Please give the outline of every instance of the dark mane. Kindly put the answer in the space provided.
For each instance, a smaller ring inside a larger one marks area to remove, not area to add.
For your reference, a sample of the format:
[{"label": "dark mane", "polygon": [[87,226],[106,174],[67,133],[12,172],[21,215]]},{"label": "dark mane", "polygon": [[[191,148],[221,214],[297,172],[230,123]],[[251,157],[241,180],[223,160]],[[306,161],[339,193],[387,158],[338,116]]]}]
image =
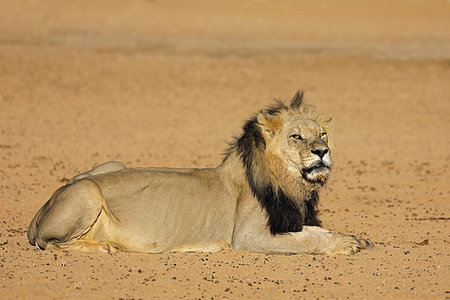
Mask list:
[{"label": "dark mane", "polygon": [[[303,225],[319,226],[320,222],[317,218],[317,213],[318,195],[316,191],[311,192],[308,198],[299,203],[295,201],[278,186],[274,186],[269,176],[270,172],[264,162],[265,157],[264,153],[266,145],[256,116],[246,122],[243,128],[243,133],[231,146],[227,154],[236,151],[244,166],[247,180],[255,197],[266,212],[268,217],[268,224],[271,234],[282,234],[290,232],[297,232],[301,231]],[[262,112],[268,115],[276,115],[289,108],[281,102],[278,102]]]}]

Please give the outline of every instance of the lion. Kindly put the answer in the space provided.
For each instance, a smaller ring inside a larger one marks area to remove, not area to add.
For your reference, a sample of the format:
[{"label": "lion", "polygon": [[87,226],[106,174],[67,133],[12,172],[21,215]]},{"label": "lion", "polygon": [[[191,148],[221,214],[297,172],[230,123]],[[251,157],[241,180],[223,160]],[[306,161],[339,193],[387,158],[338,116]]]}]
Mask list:
[{"label": "lion", "polygon": [[260,111],[244,125],[242,135],[233,140],[222,162],[217,168],[196,169],[158,168],[128,168],[121,162],[108,162],[76,176],[54,192],[51,197],[34,216],[28,229],[28,241],[41,249],[54,248],[88,251],[161,253],[166,252],[213,252],[228,247],[238,250],[267,253],[353,254],[373,246],[370,241],[350,235],[339,234],[322,228],[318,215],[319,190],[325,186],[332,168],[331,118],[319,114],[313,106],[303,104],[303,92],[298,91],[288,106],[280,101]]}]

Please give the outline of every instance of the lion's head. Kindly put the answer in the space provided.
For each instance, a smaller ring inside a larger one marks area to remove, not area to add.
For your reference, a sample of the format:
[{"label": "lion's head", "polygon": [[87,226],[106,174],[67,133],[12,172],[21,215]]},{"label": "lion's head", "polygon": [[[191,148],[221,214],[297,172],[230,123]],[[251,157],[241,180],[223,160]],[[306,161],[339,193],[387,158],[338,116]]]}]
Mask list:
[{"label": "lion's head", "polygon": [[316,208],[318,199],[317,190],[325,184],[330,174],[332,163],[331,135],[330,130],[331,118],[322,116],[311,106],[303,104],[303,92],[297,92],[289,106],[279,102],[267,109],[261,111],[244,125],[244,133],[236,140],[231,149],[236,151],[244,164],[247,180],[253,192],[268,213],[270,230],[274,234],[287,232],[300,231],[303,225],[319,225]]},{"label": "lion's head", "polygon": [[327,118],[322,116],[315,111],[314,107],[310,106],[302,105],[303,96],[303,92],[298,92],[294,97],[289,107],[281,103],[267,110],[261,111],[257,116],[257,122],[264,140],[266,161],[275,179],[283,175],[279,172],[288,172],[292,177],[302,178],[311,183],[325,183],[330,173],[332,162],[332,154],[329,146],[330,134],[330,126],[331,118]]}]

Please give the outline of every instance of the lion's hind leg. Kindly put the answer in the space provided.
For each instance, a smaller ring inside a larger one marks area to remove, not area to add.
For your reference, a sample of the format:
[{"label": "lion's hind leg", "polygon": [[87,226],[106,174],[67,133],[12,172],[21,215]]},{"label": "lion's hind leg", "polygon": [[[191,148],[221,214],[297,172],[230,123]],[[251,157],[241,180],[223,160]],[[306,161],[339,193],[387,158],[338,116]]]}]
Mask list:
[{"label": "lion's hind leg", "polygon": [[101,211],[104,200],[100,188],[95,182],[88,180],[81,180],[71,185],[65,186],[59,189],[53,194],[51,198],[38,212],[33,219],[28,229],[28,238],[31,244],[43,249],[47,248],[49,243],[56,246],[73,243],[88,231],[96,221]]},{"label": "lion's hind leg", "polygon": [[112,242],[108,242],[91,240],[87,240],[79,239],[72,243],[68,244],[63,244],[55,245],[56,248],[64,250],[75,250],[83,252],[97,252],[112,253],[121,252],[122,248],[117,244]]}]

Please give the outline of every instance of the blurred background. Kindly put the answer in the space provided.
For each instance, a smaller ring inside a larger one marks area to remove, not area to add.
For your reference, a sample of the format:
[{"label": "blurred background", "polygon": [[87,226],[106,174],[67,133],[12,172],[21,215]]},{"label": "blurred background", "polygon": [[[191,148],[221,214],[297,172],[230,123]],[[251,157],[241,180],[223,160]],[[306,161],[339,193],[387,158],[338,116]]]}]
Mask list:
[{"label": "blurred background", "polygon": [[[88,157],[97,152],[132,162],[138,158],[152,164],[215,165],[220,161],[217,154],[232,134],[239,134],[243,120],[275,98],[288,99],[299,89],[305,89],[308,102],[318,105],[326,112],[349,121],[348,128],[359,130],[354,122],[370,121],[371,129],[377,127],[376,123],[383,122],[390,135],[403,133],[394,120],[400,114],[413,124],[422,113],[420,92],[426,93],[436,113],[442,113],[448,108],[447,101],[437,103],[434,98],[448,97],[448,90],[436,83],[432,87],[428,83],[442,78],[442,69],[446,71],[450,54],[450,29],[448,1],[266,1],[150,1],[144,0],[114,1],[4,1],[0,4],[0,63],[1,100],[4,107],[2,120],[22,122],[24,129],[13,125],[4,134],[5,144],[18,144],[21,131],[30,134],[38,142],[49,138],[60,148],[55,152],[68,151],[82,142],[88,143],[90,148],[76,154]],[[171,149],[170,157],[146,158],[148,154],[163,155],[153,147],[163,144]],[[382,141],[386,132],[359,132],[348,138],[363,137],[373,133]],[[375,111],[383,111],[384,120],[375,120]],[[337,132],[340,142],[339,130],[348,131],[341,122]],[[410,70],[416,74],[409,78],[405,76]],[[397,149],[403,156],[409,152]],[[202,159],[210,154],[215,158]],[[436,135],[442,138],[444,131]]]}]

